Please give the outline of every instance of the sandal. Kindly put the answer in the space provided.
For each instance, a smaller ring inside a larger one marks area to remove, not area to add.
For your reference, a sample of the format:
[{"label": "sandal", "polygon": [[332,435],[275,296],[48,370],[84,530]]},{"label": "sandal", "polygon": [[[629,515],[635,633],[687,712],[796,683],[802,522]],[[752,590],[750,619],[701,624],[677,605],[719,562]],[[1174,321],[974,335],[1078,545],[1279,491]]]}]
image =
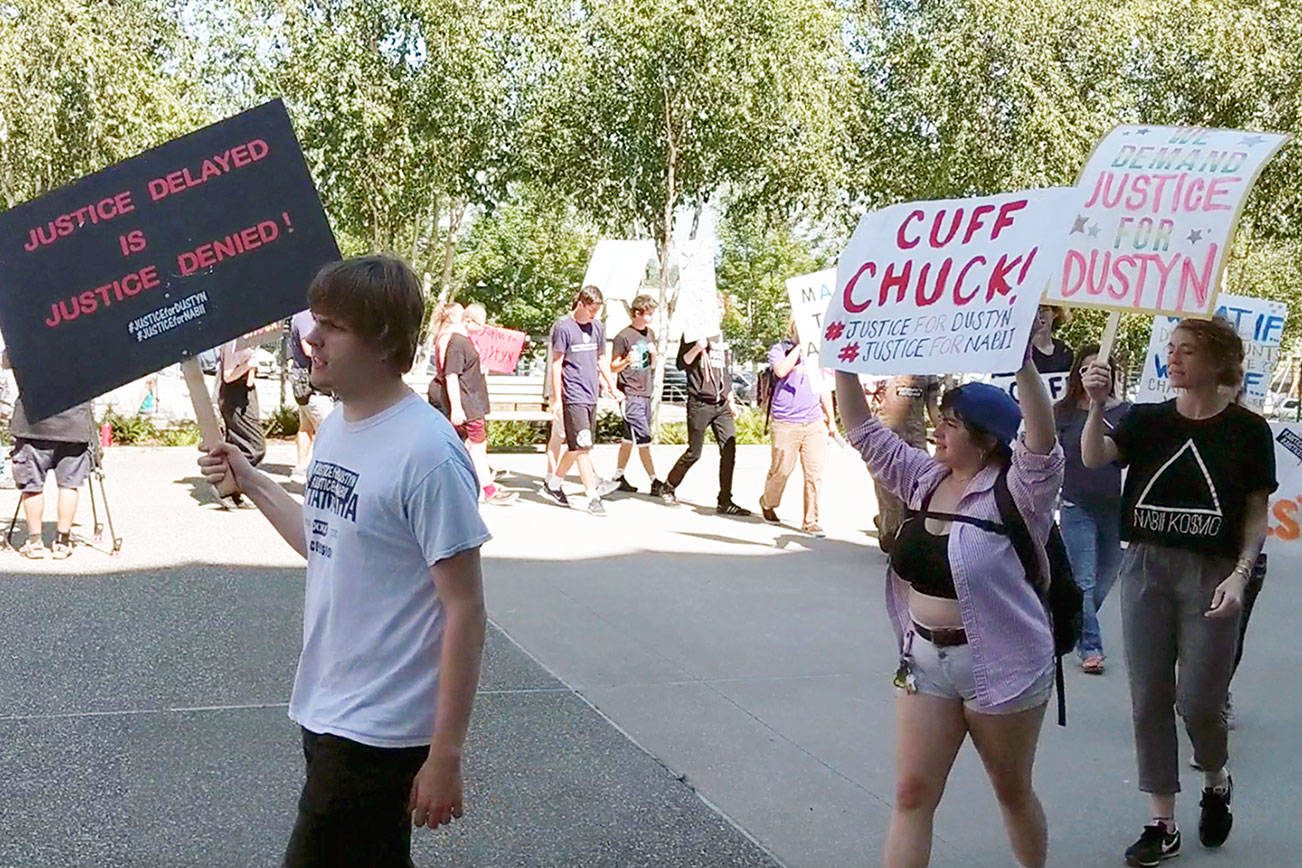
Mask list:
[{"label": "sandal", "polygon": [[1089,674],[1103,674],[1105,669],[1103,656],[1092,655],[1083,659],[1080,665],[1083,672]]}]

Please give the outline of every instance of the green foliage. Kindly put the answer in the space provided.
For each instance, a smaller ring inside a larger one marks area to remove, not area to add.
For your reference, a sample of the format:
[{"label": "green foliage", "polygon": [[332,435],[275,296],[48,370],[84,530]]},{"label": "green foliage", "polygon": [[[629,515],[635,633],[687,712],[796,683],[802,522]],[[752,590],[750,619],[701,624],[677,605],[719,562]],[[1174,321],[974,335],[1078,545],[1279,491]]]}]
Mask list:
[{"label": "green foliage", "polygon": [[299,428],[299,414],[297,405],[291,404],[277,407],[269,416],[262,420],[265,436],[269,438],[291,438],[297,435]]},{"label": "green foliage", "polygon": [[546,444],[548,437],[548,423],[527,421],[490,421],[487,428],[488,448],[492,451],[533,451],[534,447]]},{"label": "green foliage", "polygon": [[787,278],[813,272],[834,263],[835,259],[817,245],[798,236],[784,221],[773,223],[756,218],[734,217],[723,222],[720,228],[722,259],[717,275],[719,290],[731,299],[723,320],[724,333],[738,361],[762,360],[770,347],[786,334],[790,308],[785,282]]},{"label": "green foliage", "polygon": [[114,444],[121,445],[178,446],[189,446],[199,444],[200,434],[197,424],[189,423],[171,428],[159,428],[151,417],[139,415],[128,416],[109,411],[102,420],[109,423]]},{"label": "green foliage", "polygon": [[[757,445],[770,443],[769,434],[764,425],[764,414],[754,409],[746,409],[735,419],[737,445]],[[665,445],[685,445],[689,442],[686,422],[673,422],[658,425],[656,442]]]},{"label": "green foliage", "polygon": [[561,312],[567,310],[583,278],[596,236],[594,228],[580,217],[573,208],[535,186],[521,188],[513,198],[476,222],[460,246],[458,269],[463,277],[463,288],[456,296],[457,302],[481,302],[493,320],[506,327],[544,335]]},{"label": "green foliage", "polygon": [[206,114],[191,98],[192,88],[183,68],[188,46],[175,22],[175,4],[161,0],[142,0],[130,3],[103,3],[90,0],[48,0],[0,4],[0,135],[0,209],[11,207],[192,129]]},{"label": "green foliage", "polygon": [[688,441],[688,434],[685,422],[674,422],[672,423],[662,423],[657,427],[656,442],[665,445],[686,445]]}]

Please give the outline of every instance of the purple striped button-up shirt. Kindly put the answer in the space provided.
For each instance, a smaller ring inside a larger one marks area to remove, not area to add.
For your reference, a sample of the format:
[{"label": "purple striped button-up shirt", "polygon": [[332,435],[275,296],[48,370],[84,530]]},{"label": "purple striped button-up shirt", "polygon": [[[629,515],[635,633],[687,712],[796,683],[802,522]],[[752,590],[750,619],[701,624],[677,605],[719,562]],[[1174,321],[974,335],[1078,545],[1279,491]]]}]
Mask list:
[{"label": "purple striped button-up shirt", "polygon": [[[973,653],[977,707],[993,711],[1019,697],[1053,664],[1053,642],[1047,615],[1037,594],[1028,582],[1019,559],[1008,537],[955,521],[949,532],[948,553],[963,624]],[[848,434],[874,477],[913,509],[920,509],[923,498],[951,471],[924,451],[910,446],[872,417]],[[1034,537],[1042,543],[1047,540],[1055,501],[1063,479],[1064,455],[1059,443],[1046,455],[1032,453],[1020,438],[1014,445],[1007,482],[1011,494]],[[986,466],[969,483],[954,512],[1002,524],[993,490],[999,469]],[[902,650],[909,619],[907,584],[889,569],[885,600]],[[1049,575],[1047,557],[1040,545],[1041,575]]]}]

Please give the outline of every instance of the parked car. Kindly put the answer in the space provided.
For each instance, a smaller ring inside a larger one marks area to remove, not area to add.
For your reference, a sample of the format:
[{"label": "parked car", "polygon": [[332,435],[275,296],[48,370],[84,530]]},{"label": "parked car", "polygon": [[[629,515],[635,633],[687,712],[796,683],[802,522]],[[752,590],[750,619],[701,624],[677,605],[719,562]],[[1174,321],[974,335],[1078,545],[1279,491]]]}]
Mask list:
[{"label": "parked car", "polygon": [[666,365],[661,397],[662,401],[673,403],[684,403],[687,398],[687,377],[685,372],[675,367]]},{"label": "parked car", "polygon": [[258,347],[254,353],[254,361],[255,377],[274,378],[280,376],[280,364],[277,354],[262,347]]},{"label": "parked car", "polygon": [[754,405],[756,400],[756,393],[757,379],[755,375],[746,371],[733,371],[732,375],[733,395],[738,402],[744,405]]},{"label": "parked car", "polygon": [[218,373],[219,357],[219,349],[214,347],[201,352],[196,356],[202,373],[209,375],[214,375]]}]

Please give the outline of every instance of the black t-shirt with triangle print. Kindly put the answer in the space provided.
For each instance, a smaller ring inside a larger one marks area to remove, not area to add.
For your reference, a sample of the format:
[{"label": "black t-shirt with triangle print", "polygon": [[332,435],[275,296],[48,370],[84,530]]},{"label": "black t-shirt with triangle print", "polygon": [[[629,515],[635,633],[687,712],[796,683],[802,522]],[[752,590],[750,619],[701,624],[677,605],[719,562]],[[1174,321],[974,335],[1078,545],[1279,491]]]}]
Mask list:
[{"label": "black t-shirt with triangle print", "polygon": [[1110,435],[1118,447],[1119,463],[1129,467],[1123,493],[1121,537],[1128,541],[1149,543],[1232,559],[1238,557],[1243,543],[1243,523],[1249,493],[1276,490],[1274,448],[1270,428],[1263,418],[1235,403],[1209,419],[1195,420],[1180,415],[1173,399],[1164,403],[1136,405]]}]

